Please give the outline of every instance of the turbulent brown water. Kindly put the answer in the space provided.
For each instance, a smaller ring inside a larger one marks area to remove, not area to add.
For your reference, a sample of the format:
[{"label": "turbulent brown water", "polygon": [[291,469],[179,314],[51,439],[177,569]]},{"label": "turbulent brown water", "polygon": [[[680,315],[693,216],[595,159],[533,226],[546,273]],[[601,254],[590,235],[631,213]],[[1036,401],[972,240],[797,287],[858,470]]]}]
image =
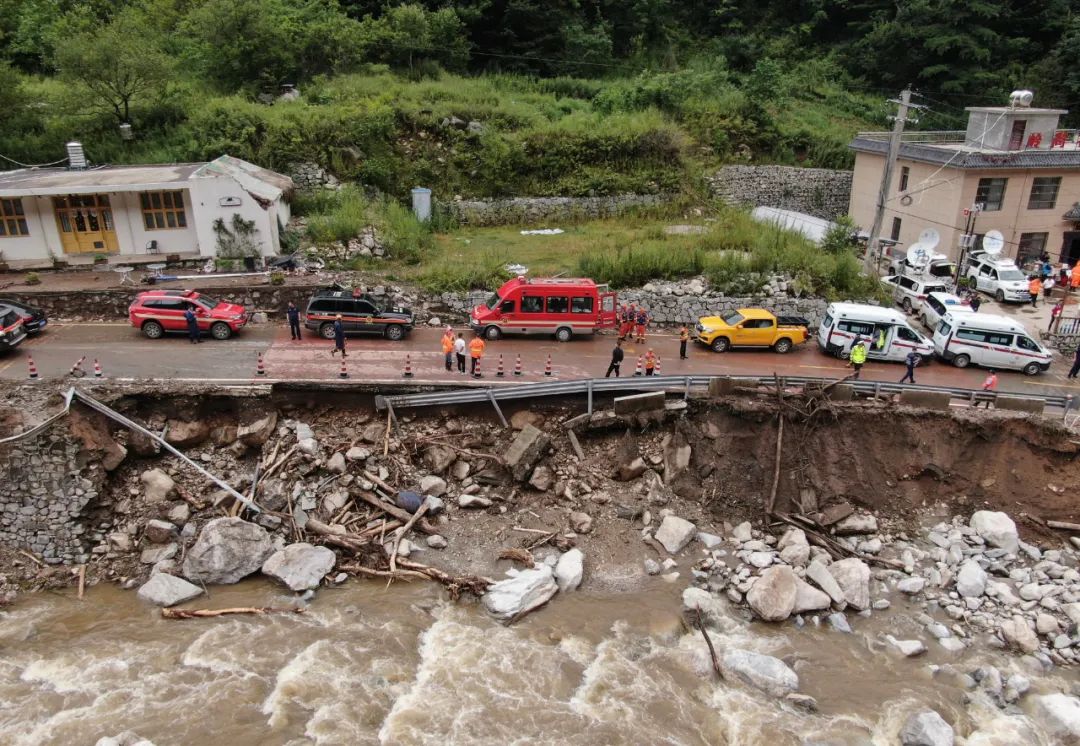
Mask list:
[{"label": "turbulent brown water", "polygon": [[[818,699],[819,714],[801,712],[735,683],[715,683],[700,633],[682,628],[678,615],[680,586],[651,580],[640,592],[604,595],[583,592],[561,597],[509,629],[493,622],[477,607],[444,603],[436,586],[354,582],[321,590],[306,614],[169,621],[128,593],[108,586],[91,589],[83,601],[65,593],[29,596],[0,614],[0,744],[92,744],[99,738],[130,730],[158,744],[537,744],[893,744],[905,716],[922,705],[935,708],[975,745],[1049,743],[1019,709],[1009,715],[961,687],[952,676],[930,674],[929,664],[951,662],[964,672],[991,661],[1005,672],[1020,670],[1018,661],[986,649],[970,649],[958,659],[937,648],[917,659],[897,658],[885,649],[883,633],[920,632],[917,623],[900,607],[867,619],[850,617],[856,634],[846,635],[823,628],[748,624],[735,616],[712,636],[719,649],[732,645],[785,658],[800,673],[800,691]],[[205,606],[283,605],[291,600],[266,582],[253,581],[213,591]],[[1058,672],[1053,680],[1033,678],[1035,690],[1068,686],[1069,672]]]}]

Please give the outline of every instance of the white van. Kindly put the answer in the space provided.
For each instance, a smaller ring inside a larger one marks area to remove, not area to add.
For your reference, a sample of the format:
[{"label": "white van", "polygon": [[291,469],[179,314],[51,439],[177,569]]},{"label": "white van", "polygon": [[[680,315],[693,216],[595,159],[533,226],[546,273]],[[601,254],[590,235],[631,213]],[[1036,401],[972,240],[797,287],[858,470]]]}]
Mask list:
[{"label": "white van", "polygon": [[924,337],[911,326],[903,313],[894,309],[855,303],[833,303],[828,306],[826,314],[821,323],[817,337],[819,345],[825,353],[846,359],[857,336],[868,341],[868,359],[901,362],[913,349],[925,364],[933,358],[934,349],[932,342]]},{"label": "white van", "polygon": [[955,314],[966,313],[976,313],[968,302],[953,294],[945,292],[929,292],[923,304],[921,312],[919,316],[924,326],[933,334],[944,315],[951,312]]},{"label": "white van", "polygon": [[978,313],[955,313],[949,312],[942,318],[933,336],[934,350],[940,358],[960,368],[973,364],[998,369],[1010,369],[1021,370],[1028,375],[1035,375],[1049,369],[1052,358],[1051,353],[1036,342],[1022,325],[1008,317]]}]

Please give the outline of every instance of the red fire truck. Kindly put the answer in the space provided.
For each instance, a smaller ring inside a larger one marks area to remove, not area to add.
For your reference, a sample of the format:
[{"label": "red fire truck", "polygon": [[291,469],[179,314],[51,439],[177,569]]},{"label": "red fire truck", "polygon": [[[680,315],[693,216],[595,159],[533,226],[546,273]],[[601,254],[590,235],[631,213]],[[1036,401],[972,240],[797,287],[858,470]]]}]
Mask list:
[{"label": "red fire truck", "polygon": [[474,330],[493,340],[505,334],[552,334],[561,342],[569,341],[573,335],[591,333],[600,328],[614,328],[617,323],[616,293],[611,291],[607,285],[598,285],[592,279],[572,278],[534,278],[518,277],[507,282],[483,304],[476,306],[471,313],[470,325]]}]

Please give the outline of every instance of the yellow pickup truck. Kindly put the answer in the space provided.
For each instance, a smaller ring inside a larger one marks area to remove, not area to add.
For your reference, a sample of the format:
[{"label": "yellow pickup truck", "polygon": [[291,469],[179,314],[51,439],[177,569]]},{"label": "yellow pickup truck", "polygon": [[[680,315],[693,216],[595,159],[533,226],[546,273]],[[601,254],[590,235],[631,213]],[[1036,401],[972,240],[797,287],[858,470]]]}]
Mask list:
[{"label": "yellow pickup truck", "polygon": [[809,323],[807,319],[800,317],[776,316],[764,309],[744,308],[717,316],[701,317],[695,328],[695,340],[709,347],[716,352],[724,352],[733,347],[769,347],[778,353],[787,353],[794,345],[803,343],[807,340]]}]

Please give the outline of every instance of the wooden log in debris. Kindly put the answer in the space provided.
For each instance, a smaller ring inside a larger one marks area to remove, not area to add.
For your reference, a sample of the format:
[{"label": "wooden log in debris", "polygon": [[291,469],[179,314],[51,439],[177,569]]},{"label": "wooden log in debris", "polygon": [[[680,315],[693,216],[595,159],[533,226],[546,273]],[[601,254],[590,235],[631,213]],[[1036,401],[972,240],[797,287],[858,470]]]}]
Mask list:
[{"label": "wooden log in debris", "polygon": [[696,626],[701,633],[705,640],[709,651],[712,664],[718,679],[723,680],[724,678],[717,656],[713,643],[702,622],[701,613],[700,608],[695,609],[696,615]]},{"label": "wooden log in debris", "polygon": [[413,579],[424,579],[436,581],[446,586],[452,599],[457,599],[465,590],[478,596],[483,595],[495,581],[481,576],[455,576],[433,567],[401,559],[395,571],[355,564],[340,565],[338,569],[345,572],[373,577],[408,580]]},{"label": "wooden log in debris", "polygon": [[189,609],[161,608],[162,617],[168,619],[208,618],[229,615],[249,614],[260,615],[272,613],[291,613],[300,614],[305,612],[305,607],[235,607],[237,608],[213,609]]},{"label": "wooden log in debris", "polygon": [[[379,509],[393,517],[398,519],[404,523],[408,523],[412,519],[412,515],[407,511],[396,506],[381,499],[372,493],[364,491],[358,491],[354,494],[365,502]],[[422,521],[417,523],[417,528],[424,533],[431,535],[438,533],[437,529]],[[370,478],[372,476],[365,471],[365,476]],[[384,487],[386,490],[391,488]]]},{"label": "wooden log in debris", "polygon": [[1050,528],[1075,532],[1080,532],[1080,524],[1060,521],[1047,520],[1046,525]]}]

